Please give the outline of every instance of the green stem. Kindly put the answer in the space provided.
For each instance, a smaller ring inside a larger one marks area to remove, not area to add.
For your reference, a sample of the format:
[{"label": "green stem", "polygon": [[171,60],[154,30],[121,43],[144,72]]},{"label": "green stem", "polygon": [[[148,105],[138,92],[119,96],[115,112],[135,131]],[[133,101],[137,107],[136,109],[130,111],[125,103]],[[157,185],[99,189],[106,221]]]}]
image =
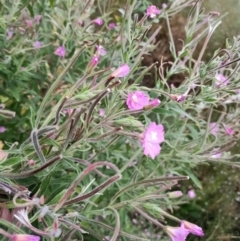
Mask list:
[{"label": "green stem", "polygon": [[50,96],[57,86],[62,79],[70,68],[71,68],[78,58],[85,48],[87,46],[85,46],[79,50],[72,58],[69,62],[69,63],[63,71],[58,77],[52,85],[46,94],[40,106],[37,117],[36,118],[36,128],[39,125],[41,117],[42,117],[44,109]]}]

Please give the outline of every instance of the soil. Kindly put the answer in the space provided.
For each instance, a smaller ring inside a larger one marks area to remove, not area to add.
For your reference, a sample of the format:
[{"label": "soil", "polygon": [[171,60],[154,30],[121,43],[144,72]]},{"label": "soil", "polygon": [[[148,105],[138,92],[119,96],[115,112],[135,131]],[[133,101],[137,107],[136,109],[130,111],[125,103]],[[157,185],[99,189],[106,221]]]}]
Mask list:
[{"label": "soil", "polygon": [[[159,68],[160,62],[164,63],[164,75],[166,76],[167,71],[171,66],[170,62],[173,62],[174,60],[170,51],[170,38],[168,29],[166,21],[162,21],[161,23],[153,25],[151,30],[148,35],[150,36],[160,24],[162,28],[156,38],[157,47],[150,53],[143,56],[144,58],[141,65],[149,66],[158,61],[157,67]],[[176,52],[180,51],[182,49],[183,41],[185,41],[185,37],[186,37],[184,28],[185,26],[186,20],[183,15],[179,14],[173,16],[170,20],[170,24],[173,38],[175,46]],[[153,67],[148,74],[144,77],[143,81],[143,85],[149,87],[155,87],[155,68]],[[185,75],[181,73],[177,74],[173,74],[168,80],[168,84],[174,84],[176,87],[180,85],[185,78]]]}]

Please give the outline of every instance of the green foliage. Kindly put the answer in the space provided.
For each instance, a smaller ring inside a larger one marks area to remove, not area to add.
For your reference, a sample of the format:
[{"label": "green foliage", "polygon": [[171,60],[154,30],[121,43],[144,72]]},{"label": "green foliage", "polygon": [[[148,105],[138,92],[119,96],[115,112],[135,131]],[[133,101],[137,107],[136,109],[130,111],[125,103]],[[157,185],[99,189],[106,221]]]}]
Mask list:
[{"label": "green foliage", "polygon": [[[22,208],[28,210],[29,223],[23,222],[22,230],[27,233],[33,232],[44,240],[118,240],[165,240],[169,240],[165,232],[167,223],[178,227],[181,220],[169,214],[177,209],[188,200],[185,195],[181,198],[172,199],[167,194],[171,188],[188,179],[198,188],[202,188],[201,180],[192,170],[202,163],[215,162],[217,157],[219,162],[230,165],[239,163],[231,161],[233,157],[228,148],[237,138],[236,134],[227,132],[228,128],[237,129],[239,114],[236,110],[239,100],[239,66],[230,62],[238,58],[239,41],[235,38],[227,49],[216,52],[209,63],[202,63],[202,55],[214,30],[220,23],[220,18],[206,14],[201,9],[201,4],[191,0],[173,2],[156,18],[167,23],[171,42],[169,47],[174,60],[164,74],[163,69],[166,63],[158,63],[158,75],[154,76],[156,80],[156,86],[151,89],[140,85],[149,68],[141,66],[141,59],[156,48],[154,40],[162,28],[156,28],[150,36],[145,35],[153,21],[145,16],[141,19],[134,18],[134,14],[141,12],[149,5],[148,1],[128,1],[127,8],[122,8],[110,1],[106,4],[76,0],[66,1],[55,0],[43,1],[38,0],[33,5],[31,1],[18,1],[14,4],[1,5],[1,22],[0,100],[7,110],[15,111],[16,115],[13,119],[1,119],[1,125],[6,127],[7,131],[0,136],[4,144],[4,149],[9,155],[2,158],[0,163],[1,175],[0,179],[1,201],[6,209]],[[143,154],[144,132],[152,121],[164,126],[165,140],[161,145],[161,153],[153,160]],[[190,13],[186,27],[186,37],[180,53],[176,53],[168,17],[187,9]],[[162,100],[159,106],[146,106],[140,110],[129,110],[126,101],[128,94],[137,90],[143,91],[153,99]],[[176,73],[184,73],[185,78],[179,87],[171,87],[169,81]],[[103,56],[98,56],[100,63],[94,64],[92,57],[97,54],[96,45],[102,45],[108,53]],[[130,73],[119,77],[114,70],[124,63],[130,67]],[[206,42],[198,58],[194,60],[194,49],[203,37]],[[10,226],[0,220],[0,224],[10,233],[20,232],[15,224]],[[103,25],[97,27],[92,20],[99,15],[104,21]],[[66,56],[57,56],[56,51],[60,46],[66,48]],[[217,74],[221,74],[230,80],[229,84],[220,83]],[[116,27],[110,30],[108,26],[109,22],[116,22]],[[197,206],[193,216],[200,217]],[[35,42],[40,41],[42,46],[36,47]],[[37,15],[42,15],[41,19],[35,20]],[[105,109],[105,114],[100,114],[101,109]],[[13,31],[13,36],[9,36],[9,31]],[[214,133],[214,124],[218,130]],[[209,25],[203,25],[207,21]]]}]

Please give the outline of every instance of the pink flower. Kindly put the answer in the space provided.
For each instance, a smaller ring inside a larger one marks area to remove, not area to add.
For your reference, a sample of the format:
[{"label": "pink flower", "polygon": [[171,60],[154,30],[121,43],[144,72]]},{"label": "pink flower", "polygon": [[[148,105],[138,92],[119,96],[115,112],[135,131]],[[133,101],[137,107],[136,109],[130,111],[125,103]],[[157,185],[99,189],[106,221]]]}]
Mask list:
[{"label": "pink flower", "polygon": [[68,108],[70,109],[67,109],[63,110],[63,111],[64,114],[68,114],[68,116],[72,116],[70,115],[72,114],[74,109]]},{"label": "pink flower", "polygon": [[150,142],[152,143],[156,143],[158,144],[164,142],[164,129],[163,125],[159,124],[158,126],[155,122],[151,122],[150,124],[143,134],[143,137],[144,141]]},{"label": "pink flower", "polygon": [[215,83],[216,86],[218,87],[222,87],[227,85],[229,81],[228,79],[227,81],[227,78],[221,74],[216,74],[215,78],[217,79]]},{"label": "pink flower", "polygon": [[42,19],[42,15],[36,15],[34,18],[34,23],[35,21],[38,25],[39,24],[41,19]]},{"label": "pink flower", "polygon": [[130,71],[130,67],[126,64],[124,64],[121,66],[113,72],[110,76],[112,78],[120,77],[124,77],[128,75]]},{"label": "pink flower", "polygon": [[183,224],[182,223],[180,227],[174,227],[166,226],[166,230],[167,234],[171,237],[172,241],[185,241],[187,236],[188,236],[189,232],[189,230],[185,228]]},{"label": "pink flower", "polygon": [[160,154],[161,150],[161,148],[159,144],[147,142],[143,142],[142,147],[143,145],[144,151],[144,155],[149,156],[153,159],[155,159],[156,156]]},{"label": "pink flower", "polygon": [[155,18],[158,13],[159,15],[161,11],[158,9],[157,8],[155,5],[152,5],[148,7],[147,10],[147,16],[149,16],[151,18]]},{"label": "pink flower", "polygon": [[97,18],[93,20],[93,23],[100,26],[103,24],[103,20],[101,18]]},{"label": "pink flower", "polygon": [[165,3],[163,3],[162,6],[163,9],[167,8],[167,4]]},{"label": "pink flower", "polygon": [[0,126],[0,133],[2,133],[6,132],[7,129],[3,126]]},{"label": "pink flower", "polygon": [[60,57],[65,57],[66,53],[66,49],[62,46],[60,46],[55,50],[54,54]]},{"label": "pink flower", "polygon": [[228,135],[232,136],[234,134],[234,130],[230,127],[225,127],[225,133]]},{"label": "pink flower", "polygon": [[37,48],[41,48],[41,42],[40,41],[35,41],[37,42],[34,42],[33,46],[35,47],[33,48],[39,49]]},{"label": "pink flower", "polygon": [[103,47],[103,46],[100,45],[96,45],[97,50],[96,54],[102,56],[106,55],[107,52],[106,51]]},{"label": "pink flower", "polygon": [[180,95],[170,94],[170,98],[175,101],[179,102],[183,102],[186,98],[186,95],[182,94]]},{"label": "pink flower", "polygon": [[214,123],[210,123],[210,133],[215,136],[216,136],[219,131],[219,125],[218,127],[217,123],[213,122]]},{"label": "pink flower", "polygon": [[220,151],[216,152],[213,152],[215,153],[211,155],[211,158],[217,159],[222,157],[222,152],[218,152]]},{"label": "pink flower", "polygon": [[30,28],[34,25],[33,24],[32,20],[26,20],[25,23],[26,23],[28,28]]},{"label": "pink flower", "polygon": [[10,40],[12,37],[14,32],[12,31],[14,30],[9,30],[7,33],[7,40]]},{"label": "pink flower", "polygon": [[160,153],[161,149],[159,144],[163,142],[164,140],[164,128],[161,124],[157,125],[155,122],[151,122],[143,134],[142,145],[142,146],[144,149],[144,153],[146,156],[150,156],[153,159]]},{"label": "pink flower", "polygon": [[154,108],[158,106],[161,102],[159,99],[154,99],[148,103],[144,108],[145,110],[149,110]]},{"label": "pink flower", "polygon": [[88,65],[88,69],[90,70],[94,69],[97,65],[99,61],[99,56],[98,55],[94,55]]},{"label": "pink flower", "polygon": [[192,199],[196,197],[195,191],[193,189],[188,191],[188,196]]},{"label": "pink flower", "polygon": [[114,29],[116,26],[116,24],[114,23],[110,23],[108,26],[110,30]]},{"label": "pink flower", "polygon": [[183,93],[181,96],[180,94],[177,98],[177,102],[183,102],[185,99],[186,97]]},{"label": "pink flower", "polygon": [[182,223],[184,227],[188,230],[189,230],[189,232],[197,236],[204,236],[204,234],[202,228],[194,224],[184,220],[183,219]]},{"label": "pink flower", "polygon": [[105,114],[106,113],[104,109],[99,109],[99,115],[103,117]]},{"label": "pink flower", "polygon": [[148,104],[149,102],[149,96],[147,96],[144,92],[140,91],[135,91],[137,92],[133,92],[129,93],[128,98],[127,96],[126,104],[127,104],[129,109],[132,110],[140,110],[144,108],[144,106]]},{"label": "pink flower", "polygon": [[24,234],[15,234],[11,236],[11,241],[40,241],[40,237],[39,236]]}]

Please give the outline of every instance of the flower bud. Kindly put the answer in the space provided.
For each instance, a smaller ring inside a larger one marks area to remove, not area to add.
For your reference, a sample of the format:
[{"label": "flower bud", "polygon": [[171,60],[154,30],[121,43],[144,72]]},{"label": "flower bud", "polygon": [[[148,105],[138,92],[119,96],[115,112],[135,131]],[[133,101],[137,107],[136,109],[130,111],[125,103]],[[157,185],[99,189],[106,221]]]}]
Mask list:
[{"label": "flower bud", "polygon": [[167,193],[167,194],[169,198],[177,198],[182,196],[184,194],[180,191],[175,191],[171,192]]},{"label": "flower bud", "polygon": [[195,235],[200,236],[204,236],[204,234],[202,228],[194,224],[184,220],[183,219],[182,224],[188,231],[189,229],[189,232]]}]

